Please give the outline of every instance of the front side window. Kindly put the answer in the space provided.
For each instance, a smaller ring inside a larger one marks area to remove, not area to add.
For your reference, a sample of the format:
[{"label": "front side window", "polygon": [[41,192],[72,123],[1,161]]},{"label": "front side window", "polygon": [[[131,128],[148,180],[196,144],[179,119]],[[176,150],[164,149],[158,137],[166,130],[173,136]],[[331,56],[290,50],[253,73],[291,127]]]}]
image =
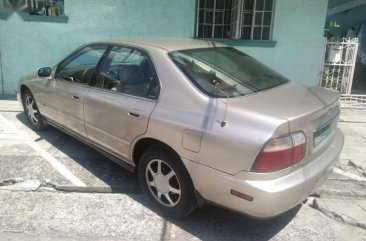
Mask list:
[{"label": "front side window", "polygon": [[97,86],[106,89],[130,95],[152,99],[157,99],[159,93],[160,87],[155,70],[149,58],[146,54],[139,50],[121,46],[114,46],[111,50],[107,59],[108,59],[101,71],[98,78]]},{"label": "front side window", "polygon": [[187,77],[193,84],[205,94],[211,97],[220,98],[227,98],[241,96],[255,93],[270,89],[288,82],[288,80],[279,74],[265,66],[251,57],[231,47],[219,47],[217,48],[205,48],[176,51],[169,53],[170,57],[177,66]]},{"label": "front side window", "polygon": [[275,0],[231,0],[227,1],[223,0],[198,0],[197,15],[197,28],[196,37],[201,38],[223,38],[253,40],[271,40],[272,38],[274,3]]},{"label": "front side window", "polygon": [[96,72],[96,67],[104,53],[108,47],[103,45],[101,46],[89,46],[82,49],[75,53],[60,64],[57,68],[55,77],[59,79],[77,83],[82,84],[89,85]]}]

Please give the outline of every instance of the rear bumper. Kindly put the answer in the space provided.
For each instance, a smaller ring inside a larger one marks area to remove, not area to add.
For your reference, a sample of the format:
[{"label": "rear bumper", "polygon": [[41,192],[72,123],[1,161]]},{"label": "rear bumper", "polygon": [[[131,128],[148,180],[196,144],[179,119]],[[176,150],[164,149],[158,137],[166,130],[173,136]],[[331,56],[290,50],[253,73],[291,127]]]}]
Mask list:
[{"label": "rear bumper", "polygon": [[[183,160],[191,176],[196,189],[200,193],[202,197],[209,201],[236,211],[258,218],[269,218],[280,214],[290,209],[303,201],[320,185],[325,181],[328,175],[332,170],[334,165],[337,161],[343,146],[344,140],[343,133],[337,128],[333,141],[330,146],[320,155],[313,160],[291,172],[287,175],[268,180],[258,180],[258,178],[253,178],[253,172],[249,176],[247,172],[241,172],[234,176],[230,175],[185,159]],[[248,201],[232,195],[229,191],[232,189],[253,197],[253,201]]]}]

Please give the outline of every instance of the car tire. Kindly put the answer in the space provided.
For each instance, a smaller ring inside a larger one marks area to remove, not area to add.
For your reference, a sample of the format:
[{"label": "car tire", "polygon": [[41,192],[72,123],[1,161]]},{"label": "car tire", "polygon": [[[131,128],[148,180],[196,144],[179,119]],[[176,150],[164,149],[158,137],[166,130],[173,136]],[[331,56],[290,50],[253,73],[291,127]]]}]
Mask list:
[{"label": "car tire", "polygon": [[33,96],[29,90],[26,90],[22,96],[23,106],[27,119],[32,129],[36,130],[37,131],[42,131],[48,128],[44,118],[41,114],[39,110],[35,100]]},{"label": "car tire", "polygon": [[182,218],[187,216],[196,209],[197,205],[195,195],[195,190],[191,179],[185,167],[177,154],[168,148],[162,145],[153,145],[144,151],[139,161],[138,170],[138,174],[141,187],[152,207],[162,215],[173,218]]}]

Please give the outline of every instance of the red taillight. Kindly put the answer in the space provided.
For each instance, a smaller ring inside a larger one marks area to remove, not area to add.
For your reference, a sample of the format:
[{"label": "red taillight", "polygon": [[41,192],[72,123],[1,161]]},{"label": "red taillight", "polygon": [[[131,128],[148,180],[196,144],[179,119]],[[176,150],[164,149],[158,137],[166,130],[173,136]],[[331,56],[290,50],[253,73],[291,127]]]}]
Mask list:
[{"label": "red taillight", "polygon": [[306,140],[305,136],[303,132],[297,132],[288,135],[272,139],[264,148],[257,158],[252,167],[252,171],[261,172],[268,172],[283,169],[301,161],[305,157],[306,147]]}]

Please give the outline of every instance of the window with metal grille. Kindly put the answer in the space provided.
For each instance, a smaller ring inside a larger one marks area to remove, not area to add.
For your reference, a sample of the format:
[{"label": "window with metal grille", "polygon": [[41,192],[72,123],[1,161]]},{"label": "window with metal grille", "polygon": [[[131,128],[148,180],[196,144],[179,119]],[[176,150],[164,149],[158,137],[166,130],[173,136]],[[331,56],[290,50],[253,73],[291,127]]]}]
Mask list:
[{"label": "window with metal grille", "polygon": [[234,39],[257,40],[272,40],[273,19],[275,0],[228,0],[198,0],[197,5],[196,37],[201,38],[215,38]]},{"label": "window with metal grille", "polygon": [[25,11],[30,13],[28,14],[32,15],[36,15],[55,16],[63,16],[65,15],[64,10],[64,0],[21,0],[26,2],[26,7]]}]

